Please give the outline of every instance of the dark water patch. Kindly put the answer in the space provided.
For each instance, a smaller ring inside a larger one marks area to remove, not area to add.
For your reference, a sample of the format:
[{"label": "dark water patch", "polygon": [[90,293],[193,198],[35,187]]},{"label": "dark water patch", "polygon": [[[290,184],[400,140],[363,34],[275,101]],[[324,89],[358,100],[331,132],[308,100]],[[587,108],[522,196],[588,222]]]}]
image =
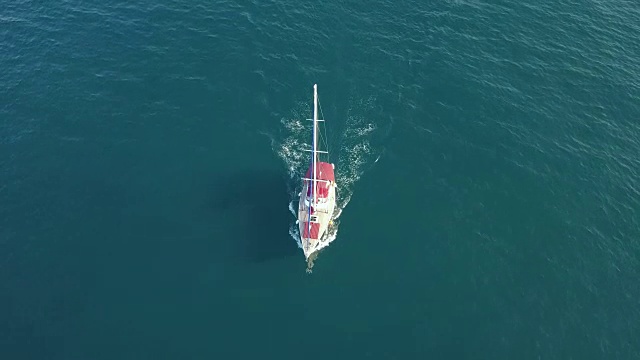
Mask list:
[{"label": "dark water patch", "polygon": [[288,232],[288,225],[291,220],[291,214],[288,210],[289,196],[287,190],[286,173],[275,170],[252,170],[240,172],[224,177],[217,183],[214,203],[217,211],[221,213],[233,214],[242,218],[241,225],[233,234],[238,237],[234,239],[240,251],[240,256],[249,260],[258,262],[295,255],[298,251],[297,245],[290,238]]}]

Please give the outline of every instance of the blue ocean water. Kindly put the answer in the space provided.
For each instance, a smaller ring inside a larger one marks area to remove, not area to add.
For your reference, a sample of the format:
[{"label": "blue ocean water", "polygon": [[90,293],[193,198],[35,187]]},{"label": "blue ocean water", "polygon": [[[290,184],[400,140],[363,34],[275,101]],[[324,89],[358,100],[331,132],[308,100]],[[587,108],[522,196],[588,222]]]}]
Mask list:
[{"label": "blue ocean water", "polygon": [[[0,12],[0,228],[0,359],[105,359],[266,358],[475,359],[640,359],[640,33],[640,7],[634,1],[375,1],[273,1],[49,2],[24,0],[5,3]],[[341,211],[335,241],[318,256],[310,275],[295,238],[295,218],[288,208],[297,193],[308,159],[302,150],[310,141],[309,118],[313,83],[318,84],[330,155],[336,166]]]}]

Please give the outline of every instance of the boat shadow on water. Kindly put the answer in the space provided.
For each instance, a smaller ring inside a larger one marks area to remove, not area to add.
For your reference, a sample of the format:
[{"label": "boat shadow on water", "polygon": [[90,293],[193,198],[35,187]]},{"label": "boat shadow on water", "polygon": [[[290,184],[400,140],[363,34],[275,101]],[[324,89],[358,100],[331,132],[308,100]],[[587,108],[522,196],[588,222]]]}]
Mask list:
[{"label": "boat shadow on water", "polygon": [[297,243],[289,236],[289,226],[292,220],[292,216],[288,208],[289,198],[285,174],[272,170],[253,170],[240,172],[221,179],[221,183],[216,186],[215,206],[217,210],[223,212],[226,218],[233,217],[233,222],[242,224],[240,229],[235,233],[237,245],[239,256],[249,261],[260,262],[282,257],[295,256],[298,252]]}]

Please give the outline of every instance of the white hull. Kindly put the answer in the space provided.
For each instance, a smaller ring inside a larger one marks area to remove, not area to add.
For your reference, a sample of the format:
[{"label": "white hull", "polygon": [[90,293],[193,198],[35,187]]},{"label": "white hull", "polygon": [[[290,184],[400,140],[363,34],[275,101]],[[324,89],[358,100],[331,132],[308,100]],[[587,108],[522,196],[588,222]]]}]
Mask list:
[{"label": "white hull", "polygon": [[326,161],[320,161],[320,154],[327,154],[328,160],[328,151],[318,150],[318,122],[323,120],[318,120],[318,108],[317,85],[313,85],[313,118],[312,137],[311,160],[306,174],[303,178],[303,187],[300,197],[298,211],[298,220],[301,242],[305,257],[308,261],[310,256],[328,244],[331,240],[329,234],[336,203],[336,190],[334,165]]},{"label": "white hull", "polygon": [[319,224],[317,238],[313,237],[305,237],[304,234],[310,232],[304,228],[309,218],[309,211],[308,201],[305,201],[308,188],[306,182],[301,193],[298,210],[298,222],[302,246],[305,257],[308,259],[310,255],[326,246],[331,239],[329,239],[329,228],[331,224],[336,204],[336,185],[334,181],[329,187],[328,196],[325,203],[318,203],[312,216],[315,216],[315,222]]}]

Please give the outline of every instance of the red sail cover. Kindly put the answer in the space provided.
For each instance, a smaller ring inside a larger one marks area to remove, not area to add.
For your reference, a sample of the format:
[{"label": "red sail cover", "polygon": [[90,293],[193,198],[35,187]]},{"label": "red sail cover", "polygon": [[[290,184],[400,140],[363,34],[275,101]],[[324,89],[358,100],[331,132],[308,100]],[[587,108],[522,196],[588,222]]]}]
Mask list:
[{"label": "red sail cover", "polygon": [[308,222],[307,221],[303,222],[303,233],[302,238],[318,239],[318,236],[320,225],[319,223],[312,223],[311,222],[310,227]]},{"label": "red sail cover", "polygon": [[[317,180],[326,180],[316,182],[316,196],[319,198],[328,198],[328,185],[327,181],[335,182],[333,166],[329,163],[323,162],[316,162],[316,170]],[[304,178],[312,179],[312,166],[310,166]],[[311,182],[310,180],[307,192],[308,197],[313,195],[312,190]]]}]

